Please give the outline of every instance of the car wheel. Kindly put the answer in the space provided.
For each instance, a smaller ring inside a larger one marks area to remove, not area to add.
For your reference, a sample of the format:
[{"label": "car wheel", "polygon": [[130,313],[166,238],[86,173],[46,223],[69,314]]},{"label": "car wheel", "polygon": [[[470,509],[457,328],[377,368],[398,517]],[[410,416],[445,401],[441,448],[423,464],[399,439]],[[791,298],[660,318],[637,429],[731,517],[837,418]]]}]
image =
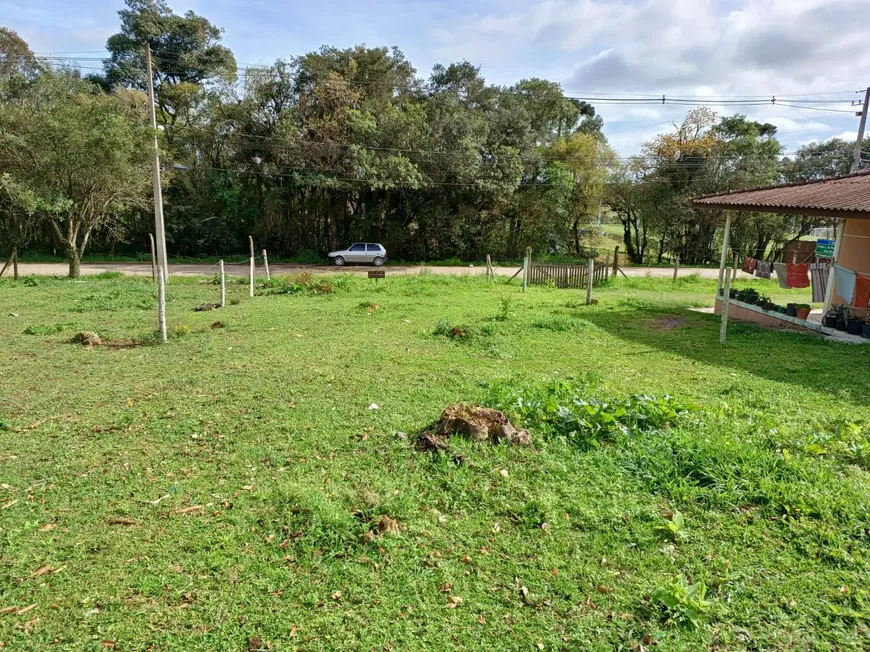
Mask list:
[{"label": "car wheel", "polygon": [[334,256],[333,262],[335,266],[343,266],[345,265],[345,261],[344,257],[340,256],[336,256],[335,258]]},{"label": "car wheel", "polygon": [[378,267],[383,266],[384,262],[384,258],[379,256],[373,259],[373,264]]}]

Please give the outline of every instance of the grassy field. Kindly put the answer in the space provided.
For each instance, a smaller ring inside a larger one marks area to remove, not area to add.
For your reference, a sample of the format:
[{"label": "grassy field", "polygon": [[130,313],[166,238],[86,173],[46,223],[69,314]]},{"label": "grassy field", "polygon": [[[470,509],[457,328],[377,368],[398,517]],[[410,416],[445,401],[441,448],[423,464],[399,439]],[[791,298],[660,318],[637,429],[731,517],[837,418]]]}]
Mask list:
[{"label": "grassy field", "polygon": [[[156,300],[149,280],[108,276],[75,281],[34,278],[0,282],[0,639],[7,649],[314,650],[326,649],[683,650],[866,649],[870,644],[870,479],[870,346],[849,346],[805,335],[733,325],[726,346],[718,345],[718,319],[686,308],[713,303],[714,280],[621,279],[597,291],[598,304],[586,307],[578,291],[489,285],[480,277],[329,278],[330,292],[311,292],[303,279],[249,300],[241,283],[228,287],[232,306],[211,313],[190,310],[219,296],[215,285],[173,278],[168,286],[170,342],[155,345]],[[448,452],[420,452],[413,436],[457,401],[500,407],[533,435],[533,448],[481,445],[451,438]],[[759,280],[751,283],[780,302],[808,300],[805,294]],[[106,344],[89,350],[66,342],[79,330],[97,330]]]}]

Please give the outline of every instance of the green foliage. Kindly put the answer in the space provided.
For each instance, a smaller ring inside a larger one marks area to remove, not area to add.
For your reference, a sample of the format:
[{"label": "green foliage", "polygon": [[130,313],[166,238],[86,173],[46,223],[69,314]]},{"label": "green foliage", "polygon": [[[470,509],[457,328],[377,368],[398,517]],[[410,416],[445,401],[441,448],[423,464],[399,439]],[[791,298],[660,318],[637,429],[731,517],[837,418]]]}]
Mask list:
[{"label": "green foliage", "polygon": [[53,324],[49,325],[43,324],[36,324],[28,326],[24,329],[23,333],[27,335],[51,335],[60,332],[65,328],[66,324]]},{"label": "green foliage", "polygon": [[555,381],[533,389],[519,392],[519,397],[499,397],[499,406],[510,410],[519,416],[526,427],[531,427],[552,437],[560,437],[581,447],[596,445],[623,436],[633,437],[639,434],[666,429],[676,422],[685,419],[694,408],[682,404],[670,396],[658,397],[643,395],[635,395],[623,398],[598,396],[589,384],[578,384],[561,381]]},{"label": "green foliage", "polygon": [[657,587],[653,592],[652,597],[653,601],[661,604],[668,611],[668,621],[681,625],[688,625],[698,629],[701,625],[701,617],[710,607],[712,603],[706,600],[707,587],[702,579],[691,585],[682,573],[663,586]]},{"label": "green foliage", "polygon": [[655,526],[654,529],[665,533],[675,542],[687,536],[684,530],[685,520],[681,512],[675,509],[669,517],[666,517],[665,525]]},{"label": "green foliage", "polygon": [[313,277],[308,271],[295,275],[290,275],[259,281],[255,294],[262,295],[299,294],[328,295],[334,291],[336,284],[333,280],[322,277]]}]

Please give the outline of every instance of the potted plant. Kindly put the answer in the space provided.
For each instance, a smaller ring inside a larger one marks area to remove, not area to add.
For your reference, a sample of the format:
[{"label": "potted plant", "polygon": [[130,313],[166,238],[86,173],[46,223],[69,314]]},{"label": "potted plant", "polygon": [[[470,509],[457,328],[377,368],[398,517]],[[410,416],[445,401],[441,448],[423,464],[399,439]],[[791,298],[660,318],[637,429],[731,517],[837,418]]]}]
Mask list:
[{"label": "potted plant", "polygon": [[854,335],[860,335],[862,331],[862,320],[856,316],[850,316],[847,322],[847,333]]},{"label": "potted plant", "polygon": [[786,314],[789,316],[796,317],[797,315],[797,304],[795,303],[788,303],[786,309]]},{"label": "potted plant", "polygon": [[834,328],[836,326],[837,318],[837,310],[835,305],[824,317],[823,320],[823,325],[830,328]]},{"label": "potted plant", "polygon": [[803,320],[807,320],[812,307],[808,304],[796,304],[796,315],[799,319]]},{"label": "potted plant", "polygon": [[738,290],[731,288],[729,292],[729,295],[730,299],[737,299],[738,295]]},{"label": "potted plant", "polygon": [[[740,300],[751,305],[758,305],[759,295],[758,291],[752,288],[748,288],[741,291],[738,295],[738,300]],[[739,296],[742,295],[742,298]]]},{"label": "potted plant", "polygon": [[849,317],[849,307],[839,303],[835,308],[836,312],[836,316],[835,329],[839,331],[846,331]]}]

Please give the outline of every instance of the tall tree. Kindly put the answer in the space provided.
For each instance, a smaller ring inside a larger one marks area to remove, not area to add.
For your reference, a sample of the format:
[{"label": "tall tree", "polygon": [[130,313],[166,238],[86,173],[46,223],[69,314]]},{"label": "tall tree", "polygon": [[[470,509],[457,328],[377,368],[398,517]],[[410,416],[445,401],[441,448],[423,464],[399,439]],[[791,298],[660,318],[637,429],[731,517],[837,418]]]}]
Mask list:
[{"label": "tall tree", "polygon": [[100,93],[68,71],[53,72],[43,71],[31,86],[26,96],[17,104],[0,104],[0,130],[3,134],[1,155],[6,169],[2,187],[13,211],[39,215],[68,255],[70,277],[79,277],[81,259],[95,230],[102,228],[119,237],[118,228],[127,211],[147,205],[149,200],[151,128],[147,126],[145,97],[142,93],[125,91],[109,96]]},{"label": "tall tree", "polygon": [[190,10],[182,16],[175,14],[165,0],[126,0],[127,8],[118,12],[121,19],[121,31],[108,39],[106,46],[111,55],[105,66],[107,82],[110,87],[121,86],[144,90],[147,84],[145,45],[151,45],[156,100],[161,110],[162,121],[173,125],[185,109],[190,107],[203,84],[212,81],[235,81],[236,63],[231,51],[220,44],[223,30]]}]

